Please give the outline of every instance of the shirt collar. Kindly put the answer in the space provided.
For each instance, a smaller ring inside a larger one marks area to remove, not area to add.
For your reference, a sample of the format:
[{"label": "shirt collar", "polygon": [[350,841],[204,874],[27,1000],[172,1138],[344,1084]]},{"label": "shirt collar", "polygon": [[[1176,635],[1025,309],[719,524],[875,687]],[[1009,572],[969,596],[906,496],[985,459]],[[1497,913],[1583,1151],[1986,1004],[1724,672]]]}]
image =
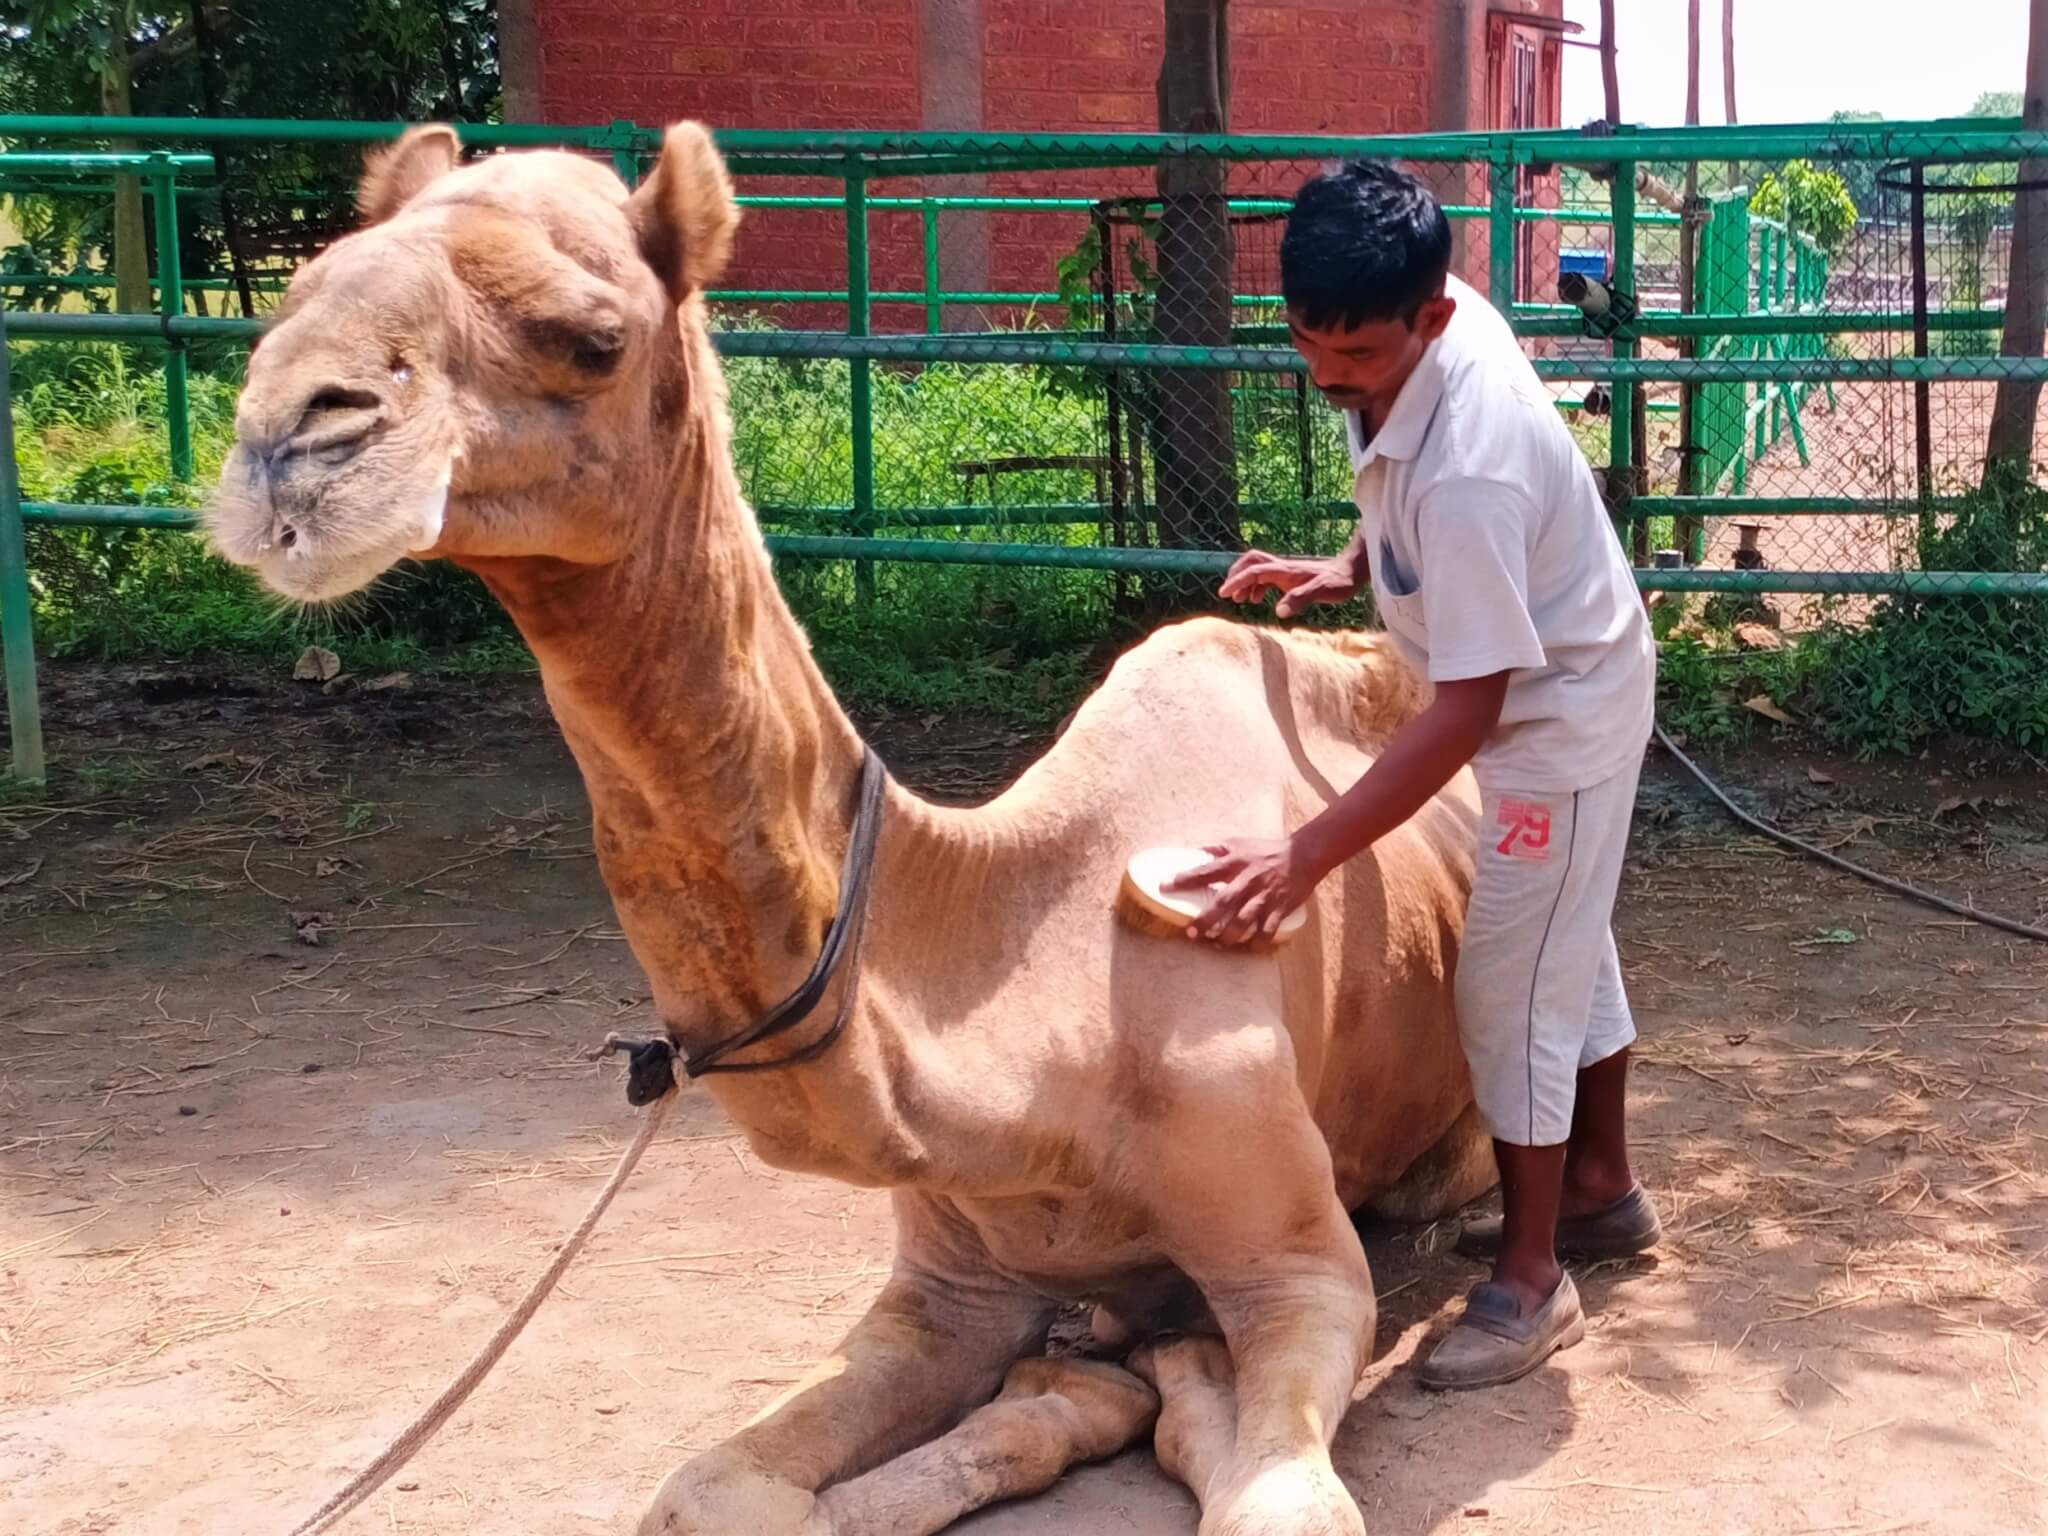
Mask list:
[{"label": "shirt collar", "polygon": [[1384,425],[1368,441],[1361,412],[1346,412],[1346,422],[1355,473],[1378,458],[1411,460],[1419,453],[1444,393],[1445,383],[1440,337],[1431,342],[1402,387]]}]

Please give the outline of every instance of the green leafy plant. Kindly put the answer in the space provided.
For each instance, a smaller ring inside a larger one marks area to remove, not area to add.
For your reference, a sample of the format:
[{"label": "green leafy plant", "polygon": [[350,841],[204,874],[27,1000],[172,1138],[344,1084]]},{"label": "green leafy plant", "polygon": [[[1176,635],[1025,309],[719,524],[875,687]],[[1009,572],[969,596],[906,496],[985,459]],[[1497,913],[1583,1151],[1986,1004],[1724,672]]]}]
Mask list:
[{"label": "green leafy plant", "polygon": [[1839,248],[1855,228],[1859,210],[1842,175],[1803,159],[1794,159],[1763,177],[1751,197],[1751,212],[1784,223],[1793,231],[1811,238],[1822,251],[1831,253]]}]

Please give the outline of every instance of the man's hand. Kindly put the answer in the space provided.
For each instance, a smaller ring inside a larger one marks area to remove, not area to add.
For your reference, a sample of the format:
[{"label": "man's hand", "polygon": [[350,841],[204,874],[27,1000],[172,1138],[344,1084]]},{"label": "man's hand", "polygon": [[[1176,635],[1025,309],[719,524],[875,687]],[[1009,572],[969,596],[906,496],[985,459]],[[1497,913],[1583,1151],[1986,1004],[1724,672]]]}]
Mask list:
[{"label": "man's hand", "polygon": [[1317,603],[1343,603],[1355,597],[1360,585],[1350,553],[1324,558],[1298,558],[1277,556],[1255,549],[1238,558],[1219,589],[1222,598],[1242,603],[1256,603],[1273,591],[1281,595],[1275,610],[1277,617],[1290,618]]},{"label": "man's hand", "polygon": [[1190,938],[1229,945],[1274,937],[1285,918],[1307,901],[1327,870],[1316,868],[1292,840],[1239,839],[1205,849],[1212,859],[1168,883],[1164,889],[1175,892],[1198,890],[1223,882],[1211,904],[1187,928]]},{"label": "man's hand", "polygon": [[1181,892],[1223,883],[1215,899],[1189,926],[1189,937],[1231,945],[1274,935],[1287,915],[1302,905],[1327,874],[1368,848],[1419,810],[1471,760],[1499,722],[1511,673],[1504,671],[1483,677],[1439,682],[1432,705],[1396,732],[1371,768],[1348,790],[1289,839],[1281,841],[1237,839],[1205,849],[1212,858],[1166,887]]}]

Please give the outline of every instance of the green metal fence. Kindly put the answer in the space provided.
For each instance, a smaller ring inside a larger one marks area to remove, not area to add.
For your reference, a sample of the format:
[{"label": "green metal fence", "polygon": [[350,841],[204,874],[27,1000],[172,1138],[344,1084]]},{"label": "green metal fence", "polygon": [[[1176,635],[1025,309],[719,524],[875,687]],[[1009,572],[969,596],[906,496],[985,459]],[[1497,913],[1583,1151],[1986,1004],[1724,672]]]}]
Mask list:
[{"label": "green metal fence", "polygon": [[[918,584],[917,568],[1043,573],[1056,595],[1130,617],[1159,612],[1166,584],[1208,582],[1246,541],[1332,548],[1347,534],[1349,471],[1335,417],[1318,406],[1280,323],[1275,240],[1290,197],[1306,175],[1355,153],[1398,158],[1431,181],[1458,228],[1458,271],[1508,314],[1596,466],[1645,590],[1696,595],[1791,634],[1870,624],[1877,615],[2048,596],[2032,523],[1987,540],[1950,537],[1976,502],[1986,385],[2048,380],[2048,359],[1991,355],[2005,307],[1982,274],[2009,254],[2010,215],[1990,218],[1976,284],[1944,281],[1944,192],[1878,189],[1900,167],[1992,167],[2048,153],[2048,135],[1973,122],[1348,139],[734,132],[719,135],[749,212],[738,271],[717,299],[718,345],[734,378],[740,473],[780,555],[823,565],[791,572],[815,600],[872,601],[879,583]],[[0,187],[90,188],[114,172],[147,176],[157,212],[157,316],[7,310],[9,338],[119,341],[163,351],[174,478],[191,480],[195,454],[182,396],[188,346],[253,337],[261,322],[189,315],[187,297],[227,280],[179,273],[178,196],[210,174],[211,159],[168,149],[250,140],[374,144],[400,131],[396,124],[0,118],[0,142],[163,144],[153,155],[0,152]],[[14,496],[0,503],[0,578],[18,773],[39,774],[22,541],[25,526],[189,529],[193,511]],[[1825,252],[1806,231],[1751,211],[1754,176],[1798,157],[1850,174],[1871,189],[1850,246]],[[587,127],[468,125],[475,148],[561,146],[605,157],[630,181],[659,149],[658,130],[617,123]],[[1559,292],[1565,266],[1596,268],[1637,307],[1620,327],[1596,327]],[[1016,604],[1040,589],[981,586],[975,601]],[[1952,552],[1996,555],[1997,563],[1948,564]],[[106,278],[64,274],[79,292]]]}]

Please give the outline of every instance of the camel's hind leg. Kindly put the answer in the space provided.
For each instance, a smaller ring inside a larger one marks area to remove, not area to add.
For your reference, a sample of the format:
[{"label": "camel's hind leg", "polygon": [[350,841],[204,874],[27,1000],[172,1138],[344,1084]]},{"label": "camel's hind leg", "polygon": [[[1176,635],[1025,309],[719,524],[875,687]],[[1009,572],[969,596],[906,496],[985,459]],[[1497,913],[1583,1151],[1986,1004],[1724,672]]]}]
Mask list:
[{"label": "camel's hind leg", "polygon": [[1488,1191],[1498,1182],[1498,1172],[1489,1134],[1475,1104],[1469,1106],[1439,1139],[1417,1159],[1392,1187],[1367,1205],[1377,1215],[1396,1222],[1418,1223],[1442,1219]]},{"label": "camel's hind leg", "polygon": [[1159,1397],[1131,1372],[1095,1361],[1032,1359],[1013,1367],[1000,1395],[947,1434],[859,1478],[822,1492],[804,1536],[932,1536],[968,1513],[993,1503],[1042,1492],[1073,1464],[1104,1458],[1124,1449],[1153,1428]]}]

